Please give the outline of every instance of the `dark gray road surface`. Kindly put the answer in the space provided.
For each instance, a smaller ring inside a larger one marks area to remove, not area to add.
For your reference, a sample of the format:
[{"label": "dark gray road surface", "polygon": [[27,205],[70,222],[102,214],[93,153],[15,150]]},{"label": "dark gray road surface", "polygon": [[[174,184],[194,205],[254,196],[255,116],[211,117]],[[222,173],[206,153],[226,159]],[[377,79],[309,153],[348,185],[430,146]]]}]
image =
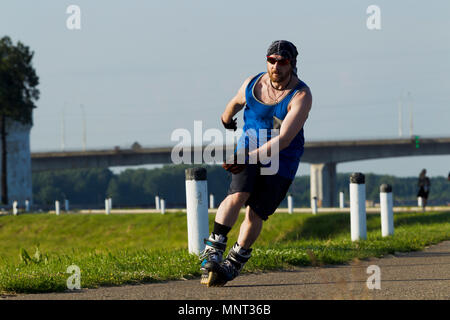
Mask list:
[{"label": "dark gray road surface", "polygon": [[[437,245],[431,246],[420,252],[398,253],[378,259],[377,258],[361,261],[355,261],[348,265],[316,267],[303,267],[288,271],[243,275],[221,288],[210,288],[200,285],[199,279],[174,281],[162,283],[114,287],[104,287],[97,289],[84,289],[74,292],[4,296],[1,299],[49,299],[53,300],[70,299],[192,299],[196,300],[209,299],[226,299],[237,300],[254,299],[258,300],[321,299],[450,299],[450,241],[446,241]],[[368,289],[367,280],[373,273],[367,274],[367,268],[371,265],[377,265],[380,269],[381,289]]]}]

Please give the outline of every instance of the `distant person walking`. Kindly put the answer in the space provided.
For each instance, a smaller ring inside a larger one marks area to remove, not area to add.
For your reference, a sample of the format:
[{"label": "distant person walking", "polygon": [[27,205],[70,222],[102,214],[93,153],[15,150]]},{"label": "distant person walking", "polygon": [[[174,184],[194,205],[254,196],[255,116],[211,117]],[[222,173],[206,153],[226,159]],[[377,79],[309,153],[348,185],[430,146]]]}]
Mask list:
[{"label": "distant person walking", "polygon": [[419,177],[418,182],[419,190],[417,196],[418,197],[422,198],[422,210],[425,211],[425,209],[430,189],[430,184],[431,186],[430,180],[426,175],[426,169],[423,169],[420,174]]}]

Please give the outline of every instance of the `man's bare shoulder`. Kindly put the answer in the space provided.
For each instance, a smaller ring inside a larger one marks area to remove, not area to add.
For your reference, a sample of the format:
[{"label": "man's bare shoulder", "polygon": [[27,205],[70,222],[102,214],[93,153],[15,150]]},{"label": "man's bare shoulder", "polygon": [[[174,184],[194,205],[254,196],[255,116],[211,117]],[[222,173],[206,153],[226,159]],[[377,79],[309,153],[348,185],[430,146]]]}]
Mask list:
[{"label": "man's bare shoulder", "polygon": [[246,78],[243,83],[241,87],[242,88],[245,90],[248,85],[253,78],[255,76],[250,76]]},{"label": "man's bare shoulder", "polygon": [[246,78],[242,84],[235,98],[236,101],[241,104],[245,104],[246,103],[245,92],[246,89],[251,80],[252,80],[253,76],[249,76],[251,77]]},{"label": "man's bare shoulder", "polygon": [[312,102],[312,94],[310,88],[307,86],[305,86],[296,93],[292,99],[290,103],[292,105],[296,105],[298,106],[307,104],[309,108],[311,108]]}]

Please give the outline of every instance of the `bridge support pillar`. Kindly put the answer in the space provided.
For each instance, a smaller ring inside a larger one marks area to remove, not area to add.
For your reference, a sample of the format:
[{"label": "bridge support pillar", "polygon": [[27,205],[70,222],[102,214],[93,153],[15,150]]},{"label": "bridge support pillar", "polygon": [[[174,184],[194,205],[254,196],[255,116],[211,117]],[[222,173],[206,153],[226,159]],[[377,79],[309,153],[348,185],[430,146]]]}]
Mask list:
[{"label": "bridge support pillar", "polygon": [[336,163],[323,163],[319,164],[311,164],[310,171],[310,186],[311,204],[314,197],[317,197],[317,203],[319,207],[334,207],[336,202],[337,181],[336,178]]}]

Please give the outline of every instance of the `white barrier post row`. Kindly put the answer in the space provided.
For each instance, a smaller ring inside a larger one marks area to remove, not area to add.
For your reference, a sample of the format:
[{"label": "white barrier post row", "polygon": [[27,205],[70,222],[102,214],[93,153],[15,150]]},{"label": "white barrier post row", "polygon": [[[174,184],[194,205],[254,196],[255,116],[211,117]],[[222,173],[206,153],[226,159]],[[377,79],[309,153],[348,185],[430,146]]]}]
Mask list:
[{"label": "white barrier post row", "polygon": [[110,210],[109,201],[108,199],[105,199],[105,211],[106,215],[109,215],[110,214]]},{"label": "white barrier post row", "polygon": [[210,203],[209,201],[210,205],[210,209],[214,209],[215,205],[214,200],[214,195],[212,194],[210,194]]},{"label": "white barrier post row", "polygon": [[162,199],[160,201],[160,206],[161,214],[165,214],[165,201],[166,200]]},{"label": "white barrier post row", "polygon": [[55,203],[55,212],[58,217],[60,214],[60,204],[58,200],[56,200]]},{"label": "white barrier post row", "polygon": [[25,200],[25,210],[26,212],[30,212],[30,201],[29,200]]},{"label": "white barrier post row", "polygon": [[312,202],[312,212],[313,214],[317,214],[318,210],[317,203],[317,197],[313,197]]},{"label": "white barrier post row", "polygon": [[392,187],[388,184],[382,184],[380,187],[380,198],[381,220],[381,226],[382,236],[385,237],[391,235],[393,235],[394,231],[393,212],[393,202]]},{"label": "white barrier post row", "polygon": [[291,214],[293,213],[293,199],[292,195],[288,195],[288,200],[287,198],[288,206],[288,213]]},{"label": "white barrier post row", "polygon": [[69,210],[69,200],[67,199],[65,199],[65,211],[68,212]]},{"label": "white barrier post row", "polygon": [[188,243],[189,253],[198,254],[205,249],[205,245],[203,240],[209,236],[209,226],[208,211],[207,194],[208,196],[207,187],[207,172],[205,168],[190,168],[185,170],[186,186],[186,205],[187,213],[188,235]]},{"label": "white barrier post row", "polygon": [[160,200],[159,196],[155,196],[155,208],[156,210],[160,210]]},{"label": "white barrier post row", "polygon": [[18,213],[18,203],[17,201],[13,201],[13,215],[17,215]]},{"label": "white barrier post row", "polygon": [[339,199],[340,207],[341,209],[345,208],[344,196],[344,192],[341,191],[339,194]]},{"label": "white barrier post row", "polygon": [[364,174],[360,173],[353,173],[350,177],[350,209],[351,231],[351,240],[354,241],[367,238],[366,222],[365,191],[365,178]]}]

